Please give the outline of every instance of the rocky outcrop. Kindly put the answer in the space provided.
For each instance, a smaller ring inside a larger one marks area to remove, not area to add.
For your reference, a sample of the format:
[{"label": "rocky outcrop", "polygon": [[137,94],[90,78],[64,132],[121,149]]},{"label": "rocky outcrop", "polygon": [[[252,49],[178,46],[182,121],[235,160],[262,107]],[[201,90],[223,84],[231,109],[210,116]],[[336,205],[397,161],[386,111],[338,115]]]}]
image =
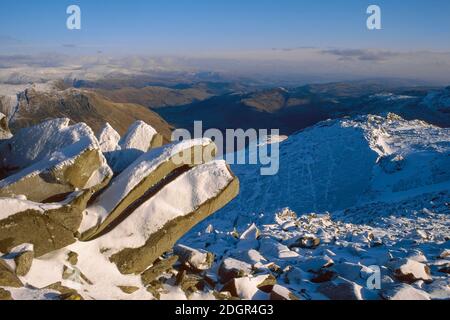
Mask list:
[{"label": "rocky outcrop", "polygon": [[[172,248],[176,241],[195,225],[225,205],[238,194],[238,181],[232,174],[224,162],[217,161],[198,166],[183,174],[161,190],[152,198],[144,203],[114,229],[110,232],[98,239],[108,248],[115,252],[109,259],[117,265],[121,272],[126,274],[142,272],[163,253]],[[121,244],[125,248],[118,250],[107,245],[112,243],[114,239],[122,239]],[[185,190],[182,195],[178,190]],[[131,244],[128,248],[127,243]]]},{"label": "rocky outcrop", "polygon": [[121,137],[120,136],[118,132],[108,123],[105,124],[105,125],[97,135],[96,137],[97,137],[99,143],[100,149],[105,155],[107,154],[115,151],[120,150],[119,143]]},{"label": "rocky outcrop", "polygon": [[[109,227],[128,209],[133,205],[135,210],[140,201],[141,203],[148,199],[153,193],[147,194],[150,190],[154,189],[153,194],[159,188],[172,179],[178,174],[177,172],[185,166],[190,167],[196,164],[200,164],[212,160],[215,154],[215,146],[210,139],[199,139],[183,142],[170,144],[147,153],[143,155],[124,171],[112,180],[111,185],[98,196],[86,210],[82,225],[80,230],[82,233],[81,240],[88,240],[93,238]],[[200,155],[200,159],[194,159]]]},{"label": "rocky outcrop", "polygon": [[126,134],[122,137],[118,143],[118,148],[112,160],[111,166],[116,174],[121,173],[126,168],[132,164],[135,160],[148,151],[155,148],[163,146],[163,137],[159,134],[158,134],[154,128],[142,121],[136,121],[129,129]]},{"label": "rocky outcrop", "polygon": [[[96,191],[108,182],[112,175],[111,171],[100,149],[97,141],[90,128],[83,124],[67,127],[68,119],[53,120],[32,128],[22,130],[7,143],[8,147],[2,146],[2,162],[5,168],[15,168],[17,163],[18,168],[29,165],[33,160],[39,161],[0,181],[0,197],[11,197],[21,195],[32,201],[45,202],[53,198],[81,189],[92,189]],[[28,136],[37,137],[37,139],[28,138]]]},{"label": "rocky outcrop", "polygon": [[48,204],[37,203],[25,200],[8,198],[0,198],[0,207],[4,208],[0,214],[0,252],[11,252],[14,247],[26,243],[34,244],[34,254],[38,257],[50,252],[63,248],[76,241],[75,237],[83,216],[82,213],[91,195],[89,191],[72,193],[64,202]]},{"label": "rocky outcrop", "polygon": [[[136,123],[121,140],[108,124],[96,139],[90,128],[83,124],[68,126],[68,119],[58,119],[23,130],[13,138],[15,146],[7,148],[1,159],[3,164],[8,164],[9,176],[0,182],[0,252],[5,253],[2,260],[0,287],[22,287],[21,277],[26,277],[27,284],[20,296],[28,294],[37,298],[51,295],[59,299],[79,300],[92,297],[99,298],[98,288],[108,287],[108,293],[117,298],[157,297],[164,291],[163,274],[176,275],[181,289],[187,296],[206,287],[215,288],[215,281],[207,273],[214,261],[212,253],[178,245],[173,252],[180,255],[180,261],[174,269],[179,257],[175,255],[167,255],[181,237],[195,225],[231,201],[239,192],[239,182],[224,161],[214,161],[216,146],[209,138],[178,142],[155,148],[163,143],[161,138],[151,127],[141,122]],[[103,153],[137,149],[142,154],[111,181],[112,172],[107,164]],[[71,282],[86,289],[78,292],[68,286]],[[10,166],[16,159],[21,159],[15,169]],[[37,135],[26,142],[27,135]]]}]

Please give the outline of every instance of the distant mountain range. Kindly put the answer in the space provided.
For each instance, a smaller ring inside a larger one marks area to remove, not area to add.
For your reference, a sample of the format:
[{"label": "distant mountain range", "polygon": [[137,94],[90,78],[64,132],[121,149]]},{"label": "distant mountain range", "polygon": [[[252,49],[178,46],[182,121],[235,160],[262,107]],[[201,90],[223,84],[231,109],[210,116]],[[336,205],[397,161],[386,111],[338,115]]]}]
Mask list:
[{"label": "distant mountain range", "polygon": [[183,78],[178,80],[125,77],[126,78],[110,78],[94,81],[77,80],[73,81],[55,81],[24,86],[7,86],[0,91],[0,111],[7,115],[12,131],[52,117],[67,117],[76,122],[84,121],[95,130],[99,130],[107,121],[122,135],[128,126],[136,120],[143,120],[156,128],[169,141],[172,128],[185,128],[192,131],[194,121],[202,120],[204,129],[215,128],[222,130],[230,128],[280,129],[280,134],[289,135],[324,120],[368,114],[382,115],[393,112],[408,120],[418,119],[443,127],[450,127],[450,88],[411,85],[410,82],[373,80],[306,85],[292,88],[262,88],[252,83],[213,81],[187,81]]},{"label": "distant mountain range", "polygon": [[0,97],[0,111],[8,116],[10,127],[12,131],[35,124],[47,119],[65,117],[71,119],[73,123],[82,122],[86,123],[97,133],[108,121],[120,134],[124,134],[129,126],[137,120],[142,120],[150,124],[160,132],[164,137],[166,141],[170,140],[172,127],[157,114],[149,109],[141,105],[130,103],[118,103],[111,100],[97,92],[89,90],[72,88],[66,88],[62,82],[54,82],[44,85],[31,85],[14,95]]},{"label": "distant mountain range", "polygon": [[174,126],[192,130],[194,120],[202,120],[204,128],[217,128],[221,129],[230,128],[279,128],[281,133],[288,135],[324,120],[366,114],[376,114],[380,115],[392,112],[400,115],[406,119],[419,119],[443,127],[450,127],[450,88],[414,87],[394,88],[380,84],[368,83],[332,83],[334,84],[310,85],[290,89],[282,88],[269,89],[248,93],[234,93],[215,96],[207,99],[182,106],[154,109],[157,113]]}]

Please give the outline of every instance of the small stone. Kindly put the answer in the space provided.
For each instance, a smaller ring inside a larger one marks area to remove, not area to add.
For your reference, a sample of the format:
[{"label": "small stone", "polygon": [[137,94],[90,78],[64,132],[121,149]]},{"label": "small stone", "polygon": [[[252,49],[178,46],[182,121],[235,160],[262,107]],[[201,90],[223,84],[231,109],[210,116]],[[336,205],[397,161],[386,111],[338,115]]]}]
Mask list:
[{"label": "small stone", "polygon": [[267,275],[262,275],[257,277],[247,276],[249,277],[234,278],[225,284],[220,292],[228,292],[234,297],[246,300],[252,300],[259,293],[264,293],[260,288],[260,286],[264,287],[268,277]]},{"label": "small stone", "polygon": [[291,292],[291,291],[284,287],[279,285],[275,285],[270,293],[270,300],[301,300],[296,296]]},{"label": "small stone", "polygon": [[427,235],[426,231],[422,230],[417,230],[416,233],[419,238],[420,236],[420,238],[425,240],[429,238],[428,233]]},{"label": "small stone", "polygon": [[142,283],[146,286],[154,281],[164,273],[171,269],[178,259],[178,256],[172,256],[167,259],[161,260],[157,262],[151,267],[142,273],[141,277]]},{"label": "small stone", "polygon": [[241,240],[255,240],[259,238],[260,236],[260,232],[256,225],[254,224],[253,224],[245,231],[244,231],[240,237]]},{"label": "small stone", "polygon": [[312,236],[305,236],[298,238],[290,247],[290,248],[294,248],[296,247],[308,249],[313,249],[317,248],[320,244],[320,239],[316,237]]},{"label": "small stone", "polygon": [[187,274],[187,270],[183,270],[178,273],[176,280],[176,285],[178,285],[185,293],[188,297],[192,294],[196,292],[205,288],[205,281],[200,276],[191,274]]},{"label": "small stone", "polygon": [[288,208],[285,208],[280,212],[276,214],[276,220],[280,225],[284,222],[289,220],[293,220],[297,219],[297,214],[293,211]]},{"label": "small stone", "polygon": [[450,249],[444,249],[446,250],[442,251],[438,258],[441,259],[446,259],[450,257]]},{"label": "small stone", "polygon": [[304,270],[309,272],[318,273],[321,269],[326,268],[333,266],[334,262],[332,259],[327,256],[318,256],[320,257],[315,257],[309,258],[305,261],[300,264],[300,267]]},{"label": "small stone", "polygon": [[335,272],[331,270],[325,270],[321,269],[311,280],[311,282],[316,283],[322,283],[326,282],[331,281],[337,278],[338,274]]},{"label": "small stone", "polygon": [[214,297],[218,300],[230,300],[235,299],[232,296],[229,292],[220,292],[214,291],[213,293]]},{"label": "small stone", "polygon": [[65,266],[63,267],[63,271],[62,278],[65,280],[69,280],[83,284],[84,282],[90,285],[94,284],[78,269],[74,267],[72,268]]},{"label": "small stone", "polygon": [[14,257],[14,260],[16,265],[16,269],[15,271],[17,276],[26,276],[30,270],[31,269],[34,257],[34,252],[32,251],[27,251],[20,253]]},{"label": "small stone", "polygon": [[80,294],[76,293],[69,293],[65,294],[61,294],[59,297],[60,300],[69,301],[80,301],[84,300],[82,296]]},{"label": "small stone", "polygon": [[13,299],[10,292],[2,288],[0,288],[0,301],[13,300]]},{"label": "small stone", "polygon": [[72,252],[72,251],[68,253],[67,261],[73,266],[77,265],[78,261],[78,254],[76,252]]},{"label": "small stone", "polygon": [[251,274],[252,270],[252,266],[245,262],[231,258],[226,258],[221,264],[218,272],[220,279],[221,283],[228,283],[231,279],[243,277]]},{"label": "small stone", "polygon": [[174,247],[174,254],[178,256],[180,261],[191,268],[198,271],[204,271],[210,269],[214,261],[214,254],[203,250],[199,250],[182,245],[178,245]]},{"label": "small stone", "polygon": [[139,288],[134,286],[118,286],[119,289],[123,292],[127,294],[132,294],[137,291],[139,290]]},{"label": "small stone", "polygon": [[147,288],[147,291],[152,294],[155,299],[158,300],[159,300],[162,292],[164,292],[163,288],[164,288],[162,283],[160,281],[154,280],[156,281],[151,282]]},{"label": "small stone", "polygon": [[62,285],[61,282],[56,282],[42,289],[44,289],[56,291],[60,293],[65,296],[78,295],[78,293],[76,290]]},{"label": "small stone", "polygon": [[338,263],[333,266],[332,269],[342,277],[349,280],[353,281],[357,281],[362,278],[361,277],[361,272],[362,266],[357,264],[346,262],[341,262],[343,263]]},{"label": "small stone", "polygon": [[257,286],[258,289],[264,292],[269,293],[273,290],[273,288],[277,283],[277,282],[276,278],[272,275],[268,275],[266,279]]}]

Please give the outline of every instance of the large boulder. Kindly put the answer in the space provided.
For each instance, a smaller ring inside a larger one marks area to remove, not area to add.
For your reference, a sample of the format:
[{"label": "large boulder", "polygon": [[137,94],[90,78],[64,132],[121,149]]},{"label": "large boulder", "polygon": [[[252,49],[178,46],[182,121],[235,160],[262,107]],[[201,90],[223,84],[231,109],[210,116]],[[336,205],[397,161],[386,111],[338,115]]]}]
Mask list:
[{"label": "large boulder", "polygon": [[163,146],[163,138],[153,127],[142,121],[137,121],[130,127],[125,135],[119,140],[115,156],[111,158],[113,171],[117,174],[121,172],[130,165],[143,154],[152,149]]},{"label": "large boulder", "polygon": [[31,269],[34,257],[34,249],[32,244],[22,244],[13,249],[7,254],[1,258],[9,260],[11,265],[14,265],[14,270],[16,275],[22,277],[26,276]]},{"label": "large boulder", "polygon": [[243,277],[248,276],[252,273],[252,266],[245,262],[232,258],[225,258],[222,262],[219,268],[218,272],[220,279],[222,283],[226,283],[235,278],[239,278]]},{"label": "large boulder", "polygon": [[284,287],[279,285],[275,285],[272,290],[270,294],[270,300],[277,300],[281,301],[294,300],[301,300],[296,296],[288,289]]},{"label": "large boulder", "polygon": [[85,125],[79,124],[75,127],[69,126],[70,120],[66,118],[59,118],[46,121],[34,126],[22,129],[15,134],[13,138],[6,144],[1,147],[0,167],[6,168],[12,172],[18,171],[46,158],[50,157],[53,153],[73,144],[84,137],[89,136],[93,134],[91,129]]},{"label": "large boulder", "polygon": [[180,261],[187,267],[195,271],[203,271],[207,270],[211,268],[214,261],[214,254],[211,253],[204,250],[191,248],[187,246],[183,245],[178,245],[174,247],[174,253],[179,257]]},{"label": "large boulder", "polygon": [[86,241],[98,235],[104,231],[114,226],[114,222],[133,205],[135,210],[138,200],[143,201],[149,196],[148,191],[165,183],[162,182],[166,180],[170,181],[171,174],[185,166],[190,166],[212,160],[216,152],[216,148],[213,142],[209,139],[197,139],[177,143],[173,143],[150,151],[138,158],[133,164],[112,180],[111,185],[99,195],[87,209],[83,221],[80,231],[82,235],[81,239]]},{"label": "large boulder", "polygon": [[[59,119],[42,124],[35,127],[21,130],[18,134],[8,141],[6,151],[0,160],[6,168],[11,168],[29,166],[24,169],[0,181],[0,197],[12,197],[24,194],[29,200],[37,202],[46,202],[58,196],[72,192],[79,189],[88,189],[92,188],[96,190],[107,184],[112,175],[112,171],[107,164],[96,139],[91,129],[83,123],[68,127],[68,119]],[[28,166],[33,161],[38,162]],[[1,151],[5,151],[4,144]]]},{"label": "large boulder", "polygon": [[425,264],[416,261],[411,259],[398,259],[390,262],[389,266],[393,271],[396,278],[401,281],[407,283],[413,283],[422,280],[426,282],[431,282],[432,280],[430,268]]},{"label": "large boulder", "polygon": [[20,199],[8,198],[0,198],[0,206],[2,209],[0,212],[0,252],[10,252],[19,245],[28,243],[34,245],[34,256],[39,257],[50,252],[63,248],[76,241],[75,237],[83,216],[82,213],[91,195],[91,191],[81,191],[71,194],[65,201],[58,203],[46,204],[38,203]]},{"label": "large boulder", "polygon": [[425,292],[421,290],[415,288],[410,285],[402,283],[400,284],[391,284],[384,288],[380,293],[381,297],[386,300],[430,300],[430,296]]},{"label": "large boulder", "polygon": [[253,277],[252,276],[237,278],[232,279],[224,285],[221,291],[230,293],[232,297],[246,300],[257,299],[261,299],[261,297],[266,297],[265,293],[270,293],[276,284],[276,280],[270,275],[262,275]]},{"label": "large boulder", "polygon": [[0,287],[8,287],[19,288],[23,286],[23,284],[11,268],[4,260],[0,258]]},{"label": "large boulder", "polygon": [[331,300],[363,300],[362,295],[362,287],[359,285],[343,278],[337,278],[339,279],[329,282],[323,283],[318,287],[317,291],[322,294],[326,297]]},{"label": "large boulder", "polygon": [[100,146],[100,150],[105,154],[119,150],[120,150],[119,142],[121,138],[119,133],[108,123],[105,124],[105,125],[97,135],[97,138]]},{"label": "large boulder", "polygon": [[102,250],[123,274],[141,273],[165,252],[171,249],[178,240],[195,225],[231,201],[238,194],[239,183],[224,161],[214,161],[195,167],[177,177],[153,196],[138,207],[117,226],[113,229],[95,240]]}]

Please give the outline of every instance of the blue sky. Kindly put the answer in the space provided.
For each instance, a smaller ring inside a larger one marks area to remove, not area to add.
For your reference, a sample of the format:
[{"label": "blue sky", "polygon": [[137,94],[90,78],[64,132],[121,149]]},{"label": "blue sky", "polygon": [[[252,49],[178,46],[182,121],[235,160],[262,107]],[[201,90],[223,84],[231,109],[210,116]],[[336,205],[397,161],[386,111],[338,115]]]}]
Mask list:
[{"label": "blue sky", "polygon": [[[347,0],[343,1],[329,0],[314,1],[290,0],[139,0],[130,1],[109,0],[18,0],[0,2],[0,47],[3,41],[3,51],[9,46],[13,47],[19,43],[30,50],[45,51],[75,46],[88,49],[128,53],[165,53],[176,54],[228,50],[232,51],[274,48],[313,47],[328,48],[373,48],[391,50],[424,50],[439,51],[450,50],[450,1],[446,0],[371,0]],[[366,29],[366,10],[369,4],[378,4],[382,10],[383,31],[370,31]],[[78,4],[82,11],[82,31],[68,31],[65,26],[67,16],[66,9],[69,4]]]}]

